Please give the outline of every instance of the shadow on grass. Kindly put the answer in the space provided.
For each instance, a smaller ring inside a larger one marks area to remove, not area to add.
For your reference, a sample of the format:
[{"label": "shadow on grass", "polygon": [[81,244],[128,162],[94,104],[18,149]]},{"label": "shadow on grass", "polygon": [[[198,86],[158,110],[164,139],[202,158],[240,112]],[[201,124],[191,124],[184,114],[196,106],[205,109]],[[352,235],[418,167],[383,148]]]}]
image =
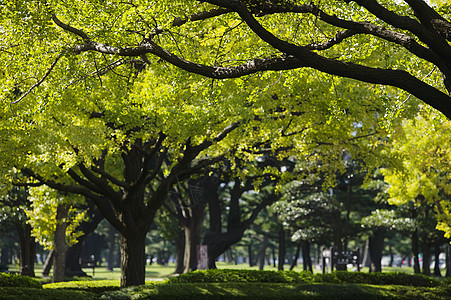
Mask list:
[{"label": "shadow on grass", "polygon": [[450,298],[431,288],[419,288],[403,286],[377,286],[353,284],[295,284],[249,283],[207,283],[185,284],[168,284],[156,284],[125,289],[120,291],[107,293],[103,295],[102,299],[117,299],[123,297],[122,299],[152,299],[254,299],[260,300],[265,299],[360,299],[366,300],[375,299],[448,299]]}]

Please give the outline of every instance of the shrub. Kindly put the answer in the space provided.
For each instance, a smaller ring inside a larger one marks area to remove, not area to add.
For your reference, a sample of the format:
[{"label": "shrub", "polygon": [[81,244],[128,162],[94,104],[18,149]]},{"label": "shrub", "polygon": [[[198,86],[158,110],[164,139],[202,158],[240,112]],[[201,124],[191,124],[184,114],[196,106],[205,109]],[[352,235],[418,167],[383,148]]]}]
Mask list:
[{"label": "shrub", "polygon": [[312,281],[313,275],[309,272],[281,271],[242,270],[224,269],[214,269],[212,270],[199,270],[180,275],[169,279],[169,282],[174,283],[188,283],[211,282],[249,282],[272,283],[306,283]]},{"label": "shrub", "polygon": [[338,271],[333,273],[321,274],[315,274],[314,278],[314,282],[331,283],[354,283],[378,285],[398,285],[420,287],[435,287],[441,284],[439,281],[433,278],[420,274],[409,274],[396,272],[384,273],[374,273],[352,272]]},{"label": "shrub", "polygon": [[31,288],[17,287],[2,287],[0,290],[0,299],[5,300],[47,300],[51,299],[54,300],[93,300],[98,299],[98,295],[91,293],[83,291],[57,290],[51,290]]},{"label": "shrub", "polygon": [[120,289],[120,280],[102,280],[94,281],[90,280],[88,281],[69,281],[65,282],[51,283],[43,285],[43,289],[61,289],[76,290],[80,290],[100,294],[107,291],[112,291]]},{"label": "shrub", "polygon": [[242,270],[220,269],[210,270],[196,271],[180,275],[169,280],[169,282],[174,283],[229,282],[291,283],[354,283],[378,285],[394,285],[430,287],[434,287],[440,284],[438,280],[420,274],[392,273],[375,273],[351,272],[339,271],[331,273],[321,274],[313,274],[309,272],[281,271]]},{"label": "shrub", "polygon": [[21,287],[38,288],[42,288],[42,286],[40,282],[39,281],[27,276],[24,276],[16,274],[0,273],[0,287]]}]

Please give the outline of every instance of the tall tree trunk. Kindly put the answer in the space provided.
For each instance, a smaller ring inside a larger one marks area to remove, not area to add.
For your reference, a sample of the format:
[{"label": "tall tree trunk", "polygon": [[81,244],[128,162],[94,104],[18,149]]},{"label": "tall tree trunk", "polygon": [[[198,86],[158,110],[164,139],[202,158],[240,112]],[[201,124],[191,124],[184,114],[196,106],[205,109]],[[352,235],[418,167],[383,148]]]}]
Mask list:
[{"label": "tall tree trunk", "polygon": [[48,254],[44,263],[43,268],[41,275],[44,277],[48,277],[50,273],[54,259],[54,250],[51,250]]},{"label": "tall tree trunk", "polygon": [[115,260],[116,239],[117,230],[110,224],[109,223],[108,238],[108,243],[107,262],[107,268],[110,272],[114,270]]},{"label": "tall tree trunk", "polygon": [[249,243],[248,247],[248,251],[249,265],[251,267],[255,266],[254,254],[253,251],[252,247],[252,243],[253,242]]},{"label": "tall tree trunk", "polygon": [[59,282],[64,281],[65,270],[66,252],[68,248],[66,241],[67,218],[68,214],[69,206],[66,204],[60,204],[57,208],[57,213],[56,217],[57,223],[54,235],[54,264],[53,266],[54,270],[53,275],[52,282]]},{"label": "tall tree trunk", "polygon": [[389,244],[389,256],[390,258],[388,266],[391,267],[393,267],[394,259],[394,254],[392,248],[391,244],[390,246]]},{"label": "tall tree trunk", "polygon": [[290,266],[290,270],[293,270],[296,265],[300,255],[302,243],[302,241],[299,241],[297,245],[295,254],[292,262]]},{"label": "tall tree trunk", "polygon": [[445,250],[446,258],[446,270],[445,277],[451,277],[451,245],[448,240]]},{"label": "tall tree trunk", "polygon": [[35,273],[34,268],[36,257],[36,243],[34,238],[31,234],[32,229],[31,226],[27,224],[17,223],[16,227],[18,234],[20,253],[20,257],[19,261],[20,265],[19,274],[25,276],[35,277]]},{"label": "tall tree trunk", "polygon": [[333,229],[333,237],[334,249],[341,251],[343,250],[342,237],[342,231],[341,216],[340,212],[335,212],[332,217]]},{"label": "tall tree trunk", "polygon": [[185,237],[184,265],[184,273],[191,271],[197,270],[197,245],[199,245],[200,238],[199,235],[199,231],[196,225],[196,221],[191,219],[188,225],[184,227]]},{"label": "tall tree trunk", "polygon": [[418,231],[419,230],[415,229],[412,234],[412,253],[414,260],[414,272],[415,274],[419,274],[421,271],[420,272],[419,255],[419,246],[418,235]]},{"label": "tall tree trunk", "polygon": [[185,243],[185,239],[184,235],[180,234],[174,239],[175,247],[176,264],[174,274],[182,274],[184,270],[184,261]]},{"label": "tall tree trunk", "polygon": [[381,272],[382,270],[381,262],[382,258],[383,245],[384,243],[385,229],[381,228],[380,228],[373,230],[373,235],[370,237],[369,242],[369,251],[371,263],[370,270],[370,272]]},{"label": "tall tree trunk", "polygon": [[312,262],[310,254],[310,242],[308,241],[303,241],[302,246],[303,265],[304,272],[305,271],[309,270],[307,271],[313,272]]},{"label": "tall tree trunk", "polygon": [[265,262],[266,250],[268,246],[268,238],[266,234],[265,234],[261,245],[261,249],[260,249],[258,257],[259,257],[259,270],[263,270],[264,268]]},{"label": "tall tree trunk", "polygon": [[145,262],[146,264],[145,246],[146,232],[133,232],[128,235],[120,234],[121,265],[121,285],[122,287],[139,285],[143,285],[145,282]]},{"label": "tall tree trunk", "polygon": [[435,246],[434,251],[435,264],[434,265],[434,276],[439,277],[441,277],[440,262],[440,258],[439,258],[441,251],[440,243],[439,245],[438,242]]},{"label": "tall tree trunk", "polygon": [[278,244],[279,248],[278,255],[278,270],[284,270],[284,266],[286,254],[286,235],[284,230],[283,227],[281,227],[278,233]]},{"label": "tall tree trunk", "polygon": [[362,262],[361,262],[363,267],[370,267],[369,249],[369,239],[368,239],[365,244],[363,255]]},{"label": "tall tree trunk", "polygon": [[431,275],[430,265],[431,259],[431,249],[430,251],[431,246],[428,239],[425,233],[423,240],[423,246],[422,244],[423,252],[423,272],[421,272],[425,275]]},{"label": "tall tree trunk", "polygon": [[8,247],[3,247],[1,250],[0,265],[3,266],[7,266],[9,262],[9,252],[10,252]]}]

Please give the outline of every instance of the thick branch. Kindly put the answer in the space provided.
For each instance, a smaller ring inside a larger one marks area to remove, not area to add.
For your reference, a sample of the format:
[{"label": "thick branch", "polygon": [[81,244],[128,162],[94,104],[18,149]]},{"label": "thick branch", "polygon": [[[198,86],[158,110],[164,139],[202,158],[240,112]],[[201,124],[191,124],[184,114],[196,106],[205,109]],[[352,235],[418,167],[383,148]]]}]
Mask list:
[{"label": "thick branch", "polygon": [[196,21],[203,20],[222,15],[231,12],[231,10],[229,9],[220,8],[218,9],[212,9],[208,11],[200,12],[189,16],[184,19],[178,18],[175,19],[172,23],[173,26],[180,26],[188,22],[189,21]]}]

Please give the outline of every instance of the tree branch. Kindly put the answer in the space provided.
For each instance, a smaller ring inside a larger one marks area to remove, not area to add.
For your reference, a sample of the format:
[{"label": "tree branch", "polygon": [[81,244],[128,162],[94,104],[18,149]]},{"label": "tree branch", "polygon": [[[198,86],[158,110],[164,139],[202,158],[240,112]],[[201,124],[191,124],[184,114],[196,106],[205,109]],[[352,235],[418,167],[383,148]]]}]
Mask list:
[{"label": "tree branch", "polygon": [[49,75],[52,71],[58,62],[60,58],[65,54],[63,53],[62,53],[58,55],[58,56],[53,62],[50,67],[41,79],[29,88],[27,92],[26,92],[18,99],[10,103],[15,104],[19,102],[27,96],[36,88],[41,85],[44,81]]}]

